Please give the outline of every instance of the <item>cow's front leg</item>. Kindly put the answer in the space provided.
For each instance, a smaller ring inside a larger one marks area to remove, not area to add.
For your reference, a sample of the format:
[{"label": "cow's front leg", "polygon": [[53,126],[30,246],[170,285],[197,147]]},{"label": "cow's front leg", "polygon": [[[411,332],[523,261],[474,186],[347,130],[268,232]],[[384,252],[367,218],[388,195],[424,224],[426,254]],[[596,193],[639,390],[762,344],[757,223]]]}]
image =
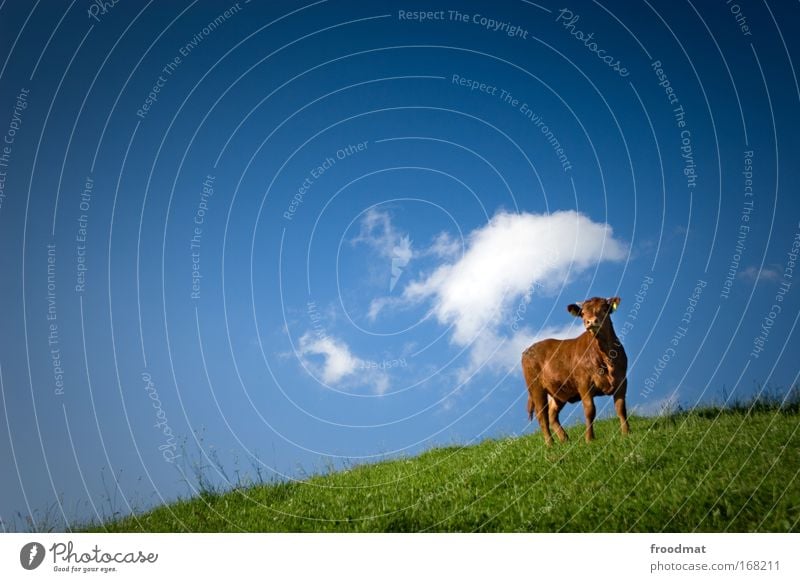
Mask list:
[{"label": "cow's front leg", "polygon": [[630,431],[628,422],[625,398],[627,390],[627,379],[624,375],[618,382],[618,386],[613,395],[616,413],[620,422],[620,428],[623,435],[627,435]]},{"label": "cow's front leg", "polygon": [[630,431],[627,416],[625,397],[615,394],[614,397],[614,402],[616,413],[619,419],[621,431],[623,435],[627,435]]},{"label": "cow's front leg", "polygon": [[587,394],[582,397],[582,402],[584,410],[586,426],[585,439],[587,443],[592,441],[594,439],[593,424],[596,412],[595,406],[591,394]]}]

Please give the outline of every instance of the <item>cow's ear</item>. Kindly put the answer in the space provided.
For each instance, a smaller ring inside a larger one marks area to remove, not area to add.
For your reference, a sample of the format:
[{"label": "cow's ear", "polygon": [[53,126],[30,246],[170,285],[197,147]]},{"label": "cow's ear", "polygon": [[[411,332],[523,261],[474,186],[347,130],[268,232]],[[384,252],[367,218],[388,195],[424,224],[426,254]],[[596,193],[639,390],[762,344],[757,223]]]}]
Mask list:
[{"label": "cow's ear", "polygon": [[611,308],[612,312],[616,311],[620,303],[621,299],[617,296],[618,297],[612,297],[607,300]]},{"label": "cow's ear", "polygon": [[574,303],[573,304],[569,304],[567,307],[568,312],[572,315],[576,317],[580,317],[582,313],[581,305]]}]

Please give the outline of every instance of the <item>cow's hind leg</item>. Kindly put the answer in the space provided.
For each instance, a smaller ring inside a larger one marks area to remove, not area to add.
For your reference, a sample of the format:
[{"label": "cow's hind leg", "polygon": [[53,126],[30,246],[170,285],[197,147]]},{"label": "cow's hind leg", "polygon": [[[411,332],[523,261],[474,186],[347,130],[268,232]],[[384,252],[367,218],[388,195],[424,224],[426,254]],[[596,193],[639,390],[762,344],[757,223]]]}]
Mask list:
[{"label": "cow's hind leg", "polygon": [[547,393],[540,387],[532,392],[532,396],[534,403],[536,416],[545,439],[546,446],[551,446],[553,441],[549,425],[549,421],[547,407]]},{"label": "cow's hind leg", "polygon": [[523,371],[529,395],[528,402],[528,408],[529,420],[535,414],[545,439],[546,445],[551,446],[553,441],[548,422],[547,405],[547,394],[539,382],[535,371],[525,365],[525,361],[523,358]]},{"label": "cow's hind leg", "polygon": [[561,442],[565,442],[568,440],[568,436],[559,421],[559,414],[565,403],[552,398],[549,399],[549,422],[555,431],[557,436]]},{"label": "cow's hind leg", "polygon": [[585,439],[587,443],[592,441],[594,438],[593,423],[596,411],[594,403],[591,394],[582,397],[582,402],[584,410],[586,425]]}]

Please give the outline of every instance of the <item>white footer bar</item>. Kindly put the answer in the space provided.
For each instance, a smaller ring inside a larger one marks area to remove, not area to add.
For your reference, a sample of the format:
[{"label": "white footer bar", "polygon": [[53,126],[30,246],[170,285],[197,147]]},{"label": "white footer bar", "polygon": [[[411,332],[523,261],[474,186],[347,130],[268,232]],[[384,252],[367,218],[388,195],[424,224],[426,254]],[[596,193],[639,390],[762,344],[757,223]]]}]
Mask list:
[{"label": "white footer bar", "polygon": [[205,580],[230,580],[257,575],[258,579],[347,581],[424,579],[489,580],[535,579],[571,580],[583,575],[616,581],[745,579],[777,581],[800,580],[800,534],[0,534],[0,580],[187,580],[189,575]]}]

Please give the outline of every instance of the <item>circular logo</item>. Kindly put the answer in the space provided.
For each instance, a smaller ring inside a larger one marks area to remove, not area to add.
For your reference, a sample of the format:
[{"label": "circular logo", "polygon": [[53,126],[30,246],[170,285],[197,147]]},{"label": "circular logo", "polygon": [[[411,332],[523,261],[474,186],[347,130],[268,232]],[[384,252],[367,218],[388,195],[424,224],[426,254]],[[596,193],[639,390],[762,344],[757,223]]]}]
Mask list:
[{"label": "circular logo", "polygon": [[45,557],[45,549],[43,545],[37,542],[30,542],[23,546],[20,552],[20,562],[23,568],[27,570],[32,570],[41,565]]}]

